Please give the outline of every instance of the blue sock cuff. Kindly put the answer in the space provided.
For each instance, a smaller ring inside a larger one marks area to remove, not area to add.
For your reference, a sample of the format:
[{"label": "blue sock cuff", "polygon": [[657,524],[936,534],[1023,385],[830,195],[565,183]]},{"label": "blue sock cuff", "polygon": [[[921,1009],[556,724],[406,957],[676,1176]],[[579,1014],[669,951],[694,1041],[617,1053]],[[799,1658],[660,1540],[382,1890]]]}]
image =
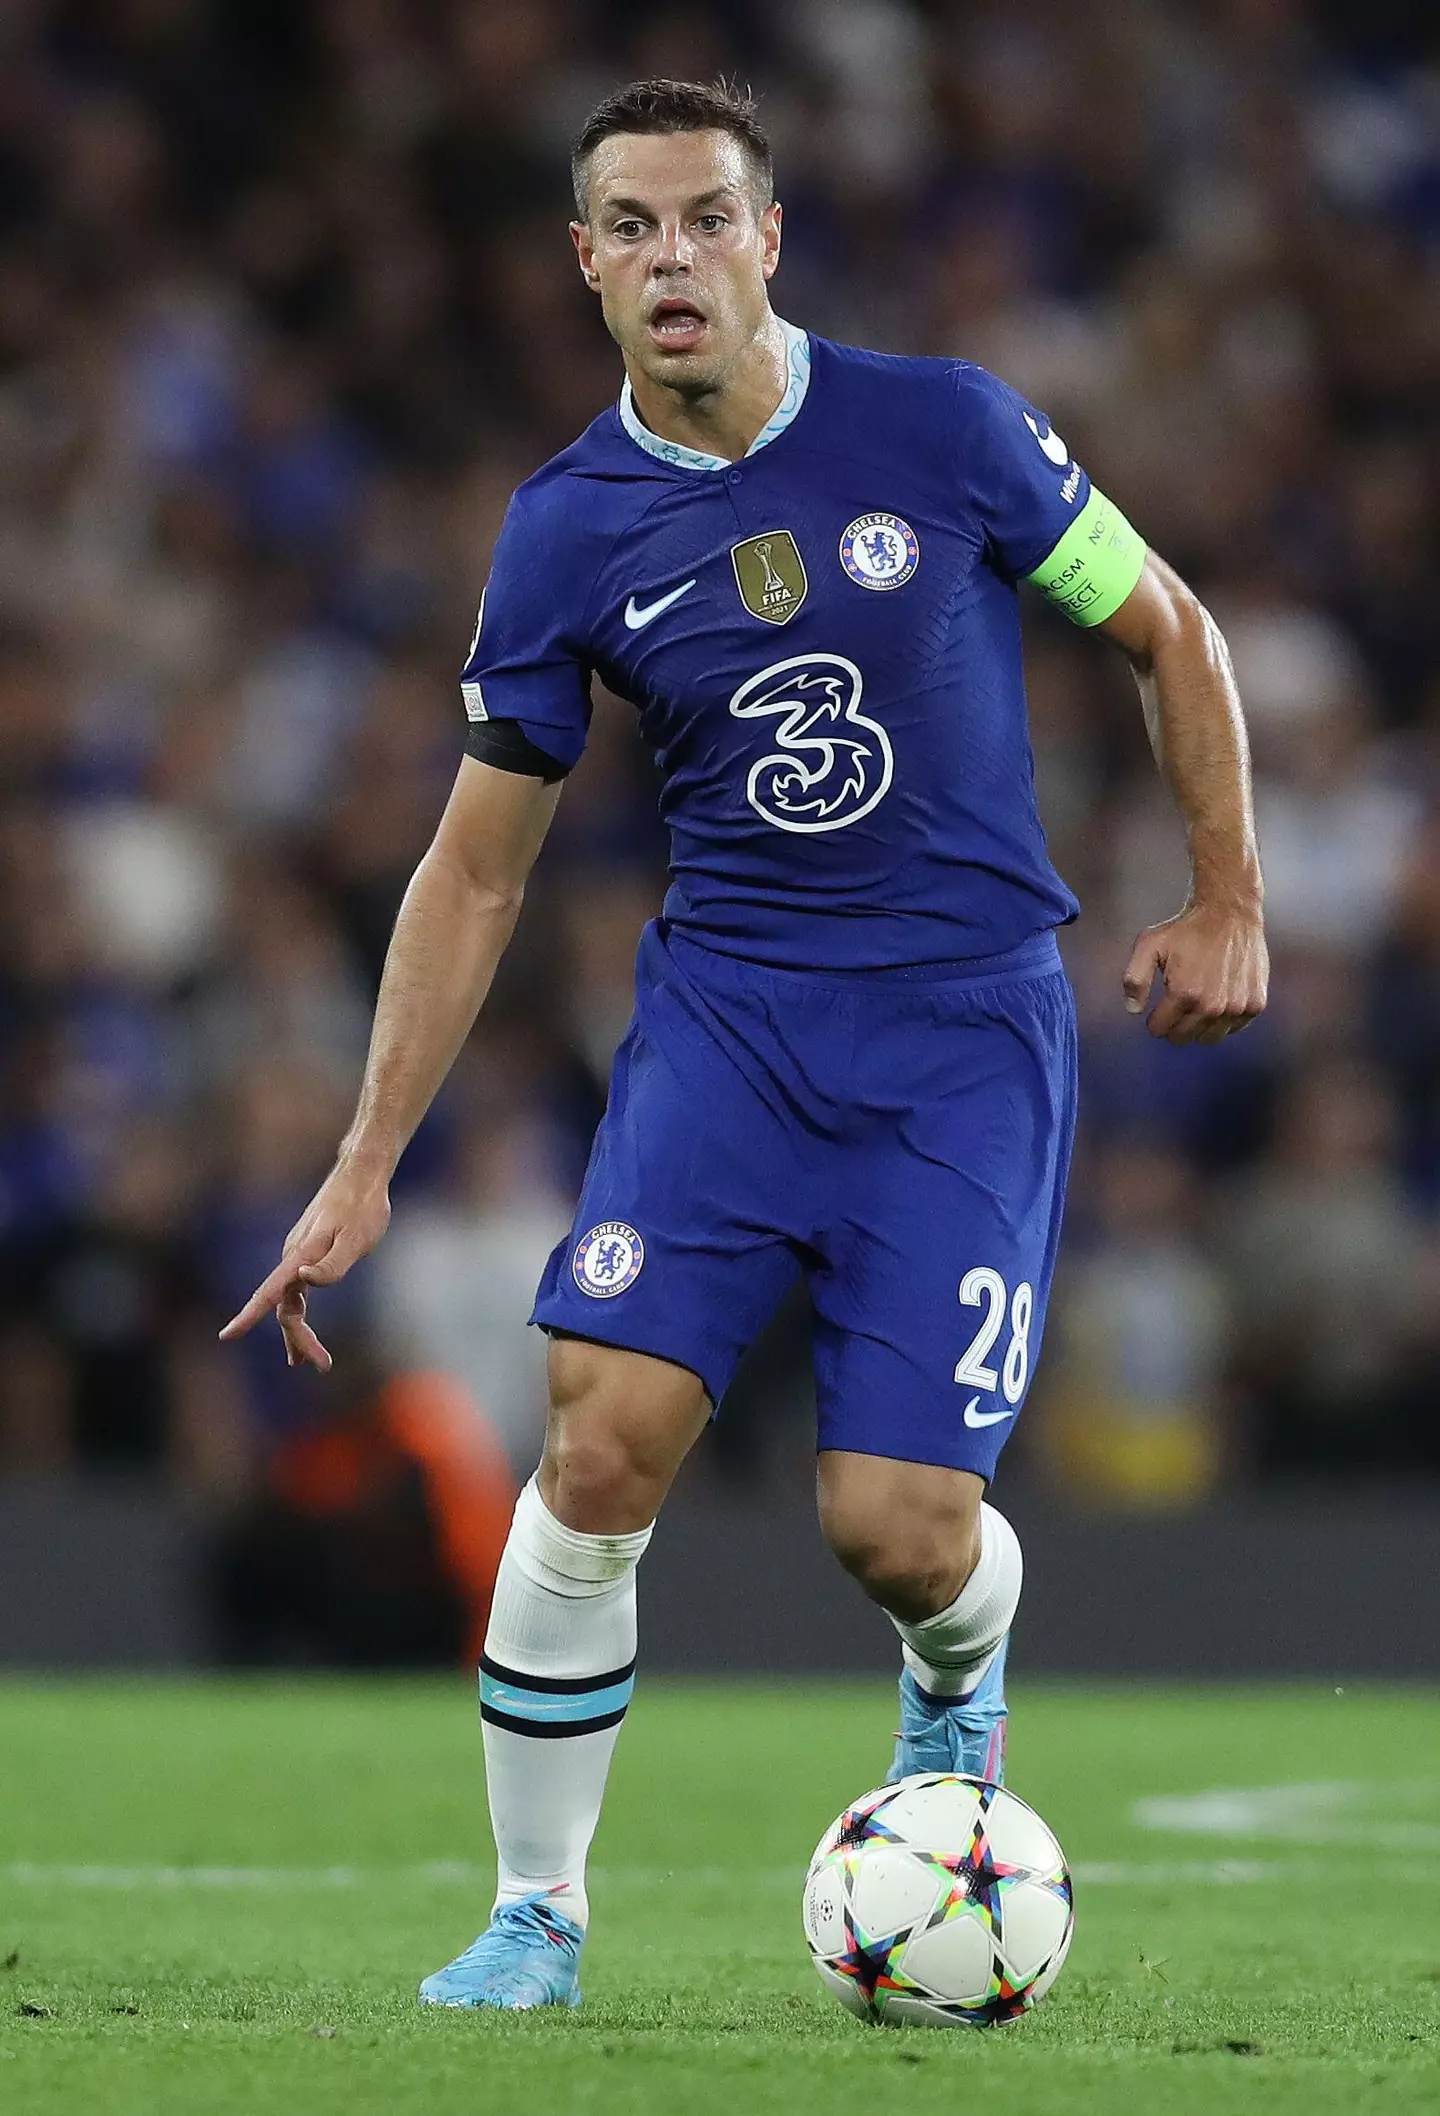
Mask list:
[{"label": "blue sock cuff", "polygon": [[480,1708],[482,1720],[511,1732],[538,1738],[568,1738],[614,1726],[623,1718],[634,1691],[636,1661],[604,1674],[557,1678],[527,1675],[509,1669],[484,1654],[480,1666]]}]

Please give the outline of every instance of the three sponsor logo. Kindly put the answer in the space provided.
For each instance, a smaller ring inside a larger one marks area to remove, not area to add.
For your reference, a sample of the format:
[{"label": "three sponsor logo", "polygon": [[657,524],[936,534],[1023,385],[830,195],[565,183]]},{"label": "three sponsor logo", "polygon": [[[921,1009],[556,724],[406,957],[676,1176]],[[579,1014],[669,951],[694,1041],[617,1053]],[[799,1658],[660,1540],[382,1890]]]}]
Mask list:
[{"label": "three sponsor logo", "polygon": [[786,832],[813,834],[841,829],[870,813],[889,790],[894,770],[893,750],[884,726],[860,710],[864,686],[861,671],[853,661],[841,655],[816,652],[788,657],[746,680],[731,697],[728,710],[739,719],[774,719],[774,749],[751,765],[746,782],[747,801],[765,821]]}]

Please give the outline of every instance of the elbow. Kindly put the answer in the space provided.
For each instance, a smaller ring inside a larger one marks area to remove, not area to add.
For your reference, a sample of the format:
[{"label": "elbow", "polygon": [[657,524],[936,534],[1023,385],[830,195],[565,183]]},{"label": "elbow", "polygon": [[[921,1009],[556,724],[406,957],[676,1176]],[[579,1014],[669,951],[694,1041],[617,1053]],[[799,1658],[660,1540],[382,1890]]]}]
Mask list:
[{"label": "elbow", "polygon": [[512,927],[520,914],[520,907],[524,902],[524,882],[519,882],[514,889],[500,889],[491,882],[480,882],[471,885],[477,917],[490,919],[497,925]]},{"label": "elbow", "polygon": [[472,918],[513,927],[523,905],[526,885],[525,876],[511,877],[456,858],[450,848],[438,841],[430,846],[417,869],[417,882],[429,879],[448,895],[463,900],[465,910]]},{"label": "elbow", "polygon": [[511,928],[518,918],[525,896],[524,881],[509,883],[486,877],[469,876],[468,886],[474,912],[479,917]]},{"label": "elbow", "polygon": [[1204,659],[1207,666],[1230,688],[1234,688],[1233,662],[1227,640],[1220,626],[1205,604],[1186,587],[1184,591],[1187,603],[1184,619],[1187,650]]},{"label": "elbow", "polygon": [[1228,675],[1232,672],[1230,651],[1221,628],[1205,604],[1174,570],[1152,556],[1149,562],[1158,576],[1150,610],[1151,620],[1138,657],[1132,656],[1143,673],[1151,673],[1167,659],[1182,659],[1193,666],[1198,661]]}]

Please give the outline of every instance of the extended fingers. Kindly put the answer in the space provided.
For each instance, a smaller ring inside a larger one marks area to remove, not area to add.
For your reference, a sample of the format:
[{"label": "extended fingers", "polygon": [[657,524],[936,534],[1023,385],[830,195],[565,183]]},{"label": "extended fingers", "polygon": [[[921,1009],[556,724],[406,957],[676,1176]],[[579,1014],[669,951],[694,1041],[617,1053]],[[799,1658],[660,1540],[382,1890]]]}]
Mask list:
[{"label": "extended fingers", "polygon": [[288,1288],[295,1282],[298,1270],[293,1260],[283,1260],[272,1271],[242,1307],[219,1332],[221,1341],[230,1341],[245,1334],[278,1307]]},{"label": "extended fingers", "polygon": [[297,1286],[289,1291],[277,1308],[277,1316],[285,1346],[287,1365],[310,1364],[322,1373],[331,1370],[333,1359],[306,1318],[305,1295]]}]

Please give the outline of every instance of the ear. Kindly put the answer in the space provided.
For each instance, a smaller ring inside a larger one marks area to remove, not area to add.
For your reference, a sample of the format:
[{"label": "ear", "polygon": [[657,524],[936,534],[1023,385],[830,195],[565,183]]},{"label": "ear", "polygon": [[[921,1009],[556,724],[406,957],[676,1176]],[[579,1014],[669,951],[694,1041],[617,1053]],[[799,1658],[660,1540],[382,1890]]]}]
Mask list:
[{"label": "ear", "polygon": [[598,292],[600,287],[600,277],[594,262],[594,248],[588,224],[573,220],[568,226],[575,248],[580,269],[587,285],[593,291]]},{"label": "ear", "polygon": [[781,248],[782,208],[778,202],[772,202],[763,211],[760,224],[763,275],[767,281],[772,278],[778,266]]}]

